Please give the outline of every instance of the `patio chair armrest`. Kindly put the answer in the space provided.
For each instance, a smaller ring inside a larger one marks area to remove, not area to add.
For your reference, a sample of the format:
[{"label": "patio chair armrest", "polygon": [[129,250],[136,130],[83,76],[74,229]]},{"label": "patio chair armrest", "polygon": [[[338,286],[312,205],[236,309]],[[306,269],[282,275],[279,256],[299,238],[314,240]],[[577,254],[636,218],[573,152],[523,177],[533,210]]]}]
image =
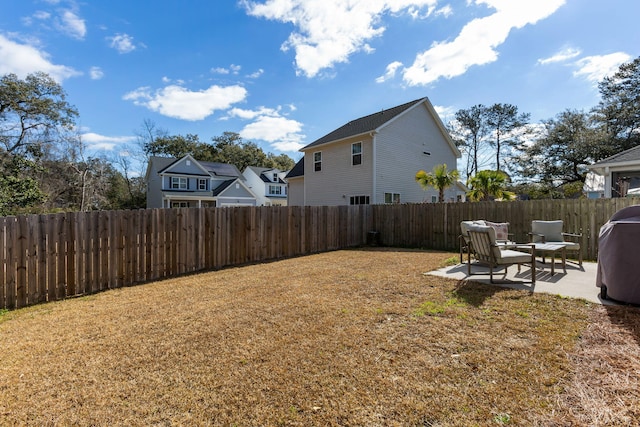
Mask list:
[{"label": "patio chair armrest", "polygon": [[545,235],[531,232],[528,232],[529,237],[530,241],[533,239],[533,236],[536,236],[540,238],[541,239],[541,243],[546,243],[546,240]]},{"label": "patio chair armrest", "polygon": [[[576,240],[577,240],[579,244],[581,240],[583,235],[580,233],[581,234],[573,233],[564,233],[563,231],[562,235],[564,239],[565,238],[567,237],[571,239]],[[569,241],[571,241],[570,239]]]},{"label": "patio chair armrest", "polygon": [[563,236],[576,237],[582,237],[582,233],[567,233],[563,232],[562,234]]}]

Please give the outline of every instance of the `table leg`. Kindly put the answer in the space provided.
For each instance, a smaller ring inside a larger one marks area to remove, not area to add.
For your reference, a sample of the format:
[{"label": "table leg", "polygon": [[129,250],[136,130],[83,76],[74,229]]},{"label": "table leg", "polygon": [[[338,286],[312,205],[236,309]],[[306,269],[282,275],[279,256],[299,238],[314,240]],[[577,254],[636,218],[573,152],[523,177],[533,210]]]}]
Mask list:
[{"label": "table leg", "polygon": [[563,270],[566,275],[566,249],[564,246],[561,250],[562,262]]},{"label": "table leg", "polygon": [[555,273],[555,268],[554,270],[555,262],[555,251],[551,251],[550,253],[551,265],[551,275],[553,276]]}]

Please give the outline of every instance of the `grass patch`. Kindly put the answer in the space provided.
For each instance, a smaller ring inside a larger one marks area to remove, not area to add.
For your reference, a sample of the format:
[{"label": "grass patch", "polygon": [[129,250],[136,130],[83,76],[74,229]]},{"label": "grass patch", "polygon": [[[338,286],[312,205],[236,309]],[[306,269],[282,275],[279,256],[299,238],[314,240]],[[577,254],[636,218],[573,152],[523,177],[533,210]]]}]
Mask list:
[{"label": "grass patch", "polygon": [[447,258],[442,262],[441,267],[445,267],[452,266],[459,264],[459,256],[457,255],[455,256],[451,256]]},{"label": "grass patch", "polygon": [[[0,396],[0,425],[246,425],[327,426],[353,425],[452,426],[501,425],[606,425],[633,425],[637,415],[640,331],[629,326],[640,324],[638,310],[626,306],[615,312],[580,301],[468,282],[460,282],[422,274],[440,267],[451,253],[384,248],[334,252],[178,278],[11,312],[0,325]],[[615,407],[608,419],[596,408]],[[614,392],[623,385],[624,394]]]}]

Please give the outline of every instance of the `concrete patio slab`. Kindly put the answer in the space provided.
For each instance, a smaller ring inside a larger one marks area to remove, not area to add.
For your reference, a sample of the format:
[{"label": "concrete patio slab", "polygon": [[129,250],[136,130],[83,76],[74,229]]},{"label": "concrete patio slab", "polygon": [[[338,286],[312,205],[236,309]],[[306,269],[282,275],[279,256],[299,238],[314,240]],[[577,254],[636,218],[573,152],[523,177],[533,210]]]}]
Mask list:
[{"label": "concrete patio slab", "polygon": [[[600,299],[600,288],[596,287],[596,279],[597,263],[583,262],[582,268],[576,263],[567,260],[565,273],[558,259],[555,265],[555,274],[551,276],[551,265],[548,258],[546,264],[538,261],[536,265],[536,283],[531,285],[531,271],[528,266],[522,266],[520,274],[516,265],[508,267],[505,276],[505,267],[494,270],[494,285],[536,292],[542,292],[575,298],[581,298],[594,303],[609,305],[616,305],[614,301]],[[467,276],[467,263],[447,267],[425,273],[437,276],[460,280],[467,280],[490,284],[489,271],[488,266],[472,262],[472,276]],[[518,283],[523,281],[527,283]]]}]

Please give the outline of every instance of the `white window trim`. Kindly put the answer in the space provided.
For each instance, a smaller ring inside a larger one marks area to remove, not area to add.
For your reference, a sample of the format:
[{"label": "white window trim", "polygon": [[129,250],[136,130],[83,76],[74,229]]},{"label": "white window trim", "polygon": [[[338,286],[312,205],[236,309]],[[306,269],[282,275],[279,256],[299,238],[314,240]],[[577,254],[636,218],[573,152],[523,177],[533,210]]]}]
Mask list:
[{"label": "white window trim", "polygon": [[[188,189],[188,178],[184,177],[171,176],[170,179],[170,189],[173,190],[184,190]],[[174,187],[174,180],[177,184],[178,185]],[[184,181],[184,187],[181,186]]]},{"label": "white window trim", "polygon": [[[277,196],[286,195],[286,191],[282,185],[272,185],[272,184],[268,186],[268,192],[267,194],[271,196]],[[280,191],[278,192],[272,192],[272,189],[277,189]]]},{"label": "white window trim", "polygon": [[[362,141],[358,141],[351,144],[351,166],[361,166],[362,164],[363,149],[363,145]],[[354,153],[354,147],[357,145],[361,146],[360,147],[360,152],[358,153]],[[355,156],[359,156],[358,155],[360,156],[360,162],[357,164],[354,163]]]},{"label": "white window trim", "polygon": [[[392,204],[401,203],[401,193],[392,192],[388,191],[390,192],[384,192],[384,203],[387,204]],[[387,202],[387,195],[391,195],[391,202]],[[397,203],[396,201],[396,197],[394,196],[397,196]]]},{"label": "white window trim", "polygon": [[[322,151],[317,151],[313,153],[313,158],[314,172],[321,172],[322,170]],[[320,154],[319,155],[320,160],[316,160],[316,154]],[[316,170],[316,165],[319,164],[321,168],[317,169]]]}]

